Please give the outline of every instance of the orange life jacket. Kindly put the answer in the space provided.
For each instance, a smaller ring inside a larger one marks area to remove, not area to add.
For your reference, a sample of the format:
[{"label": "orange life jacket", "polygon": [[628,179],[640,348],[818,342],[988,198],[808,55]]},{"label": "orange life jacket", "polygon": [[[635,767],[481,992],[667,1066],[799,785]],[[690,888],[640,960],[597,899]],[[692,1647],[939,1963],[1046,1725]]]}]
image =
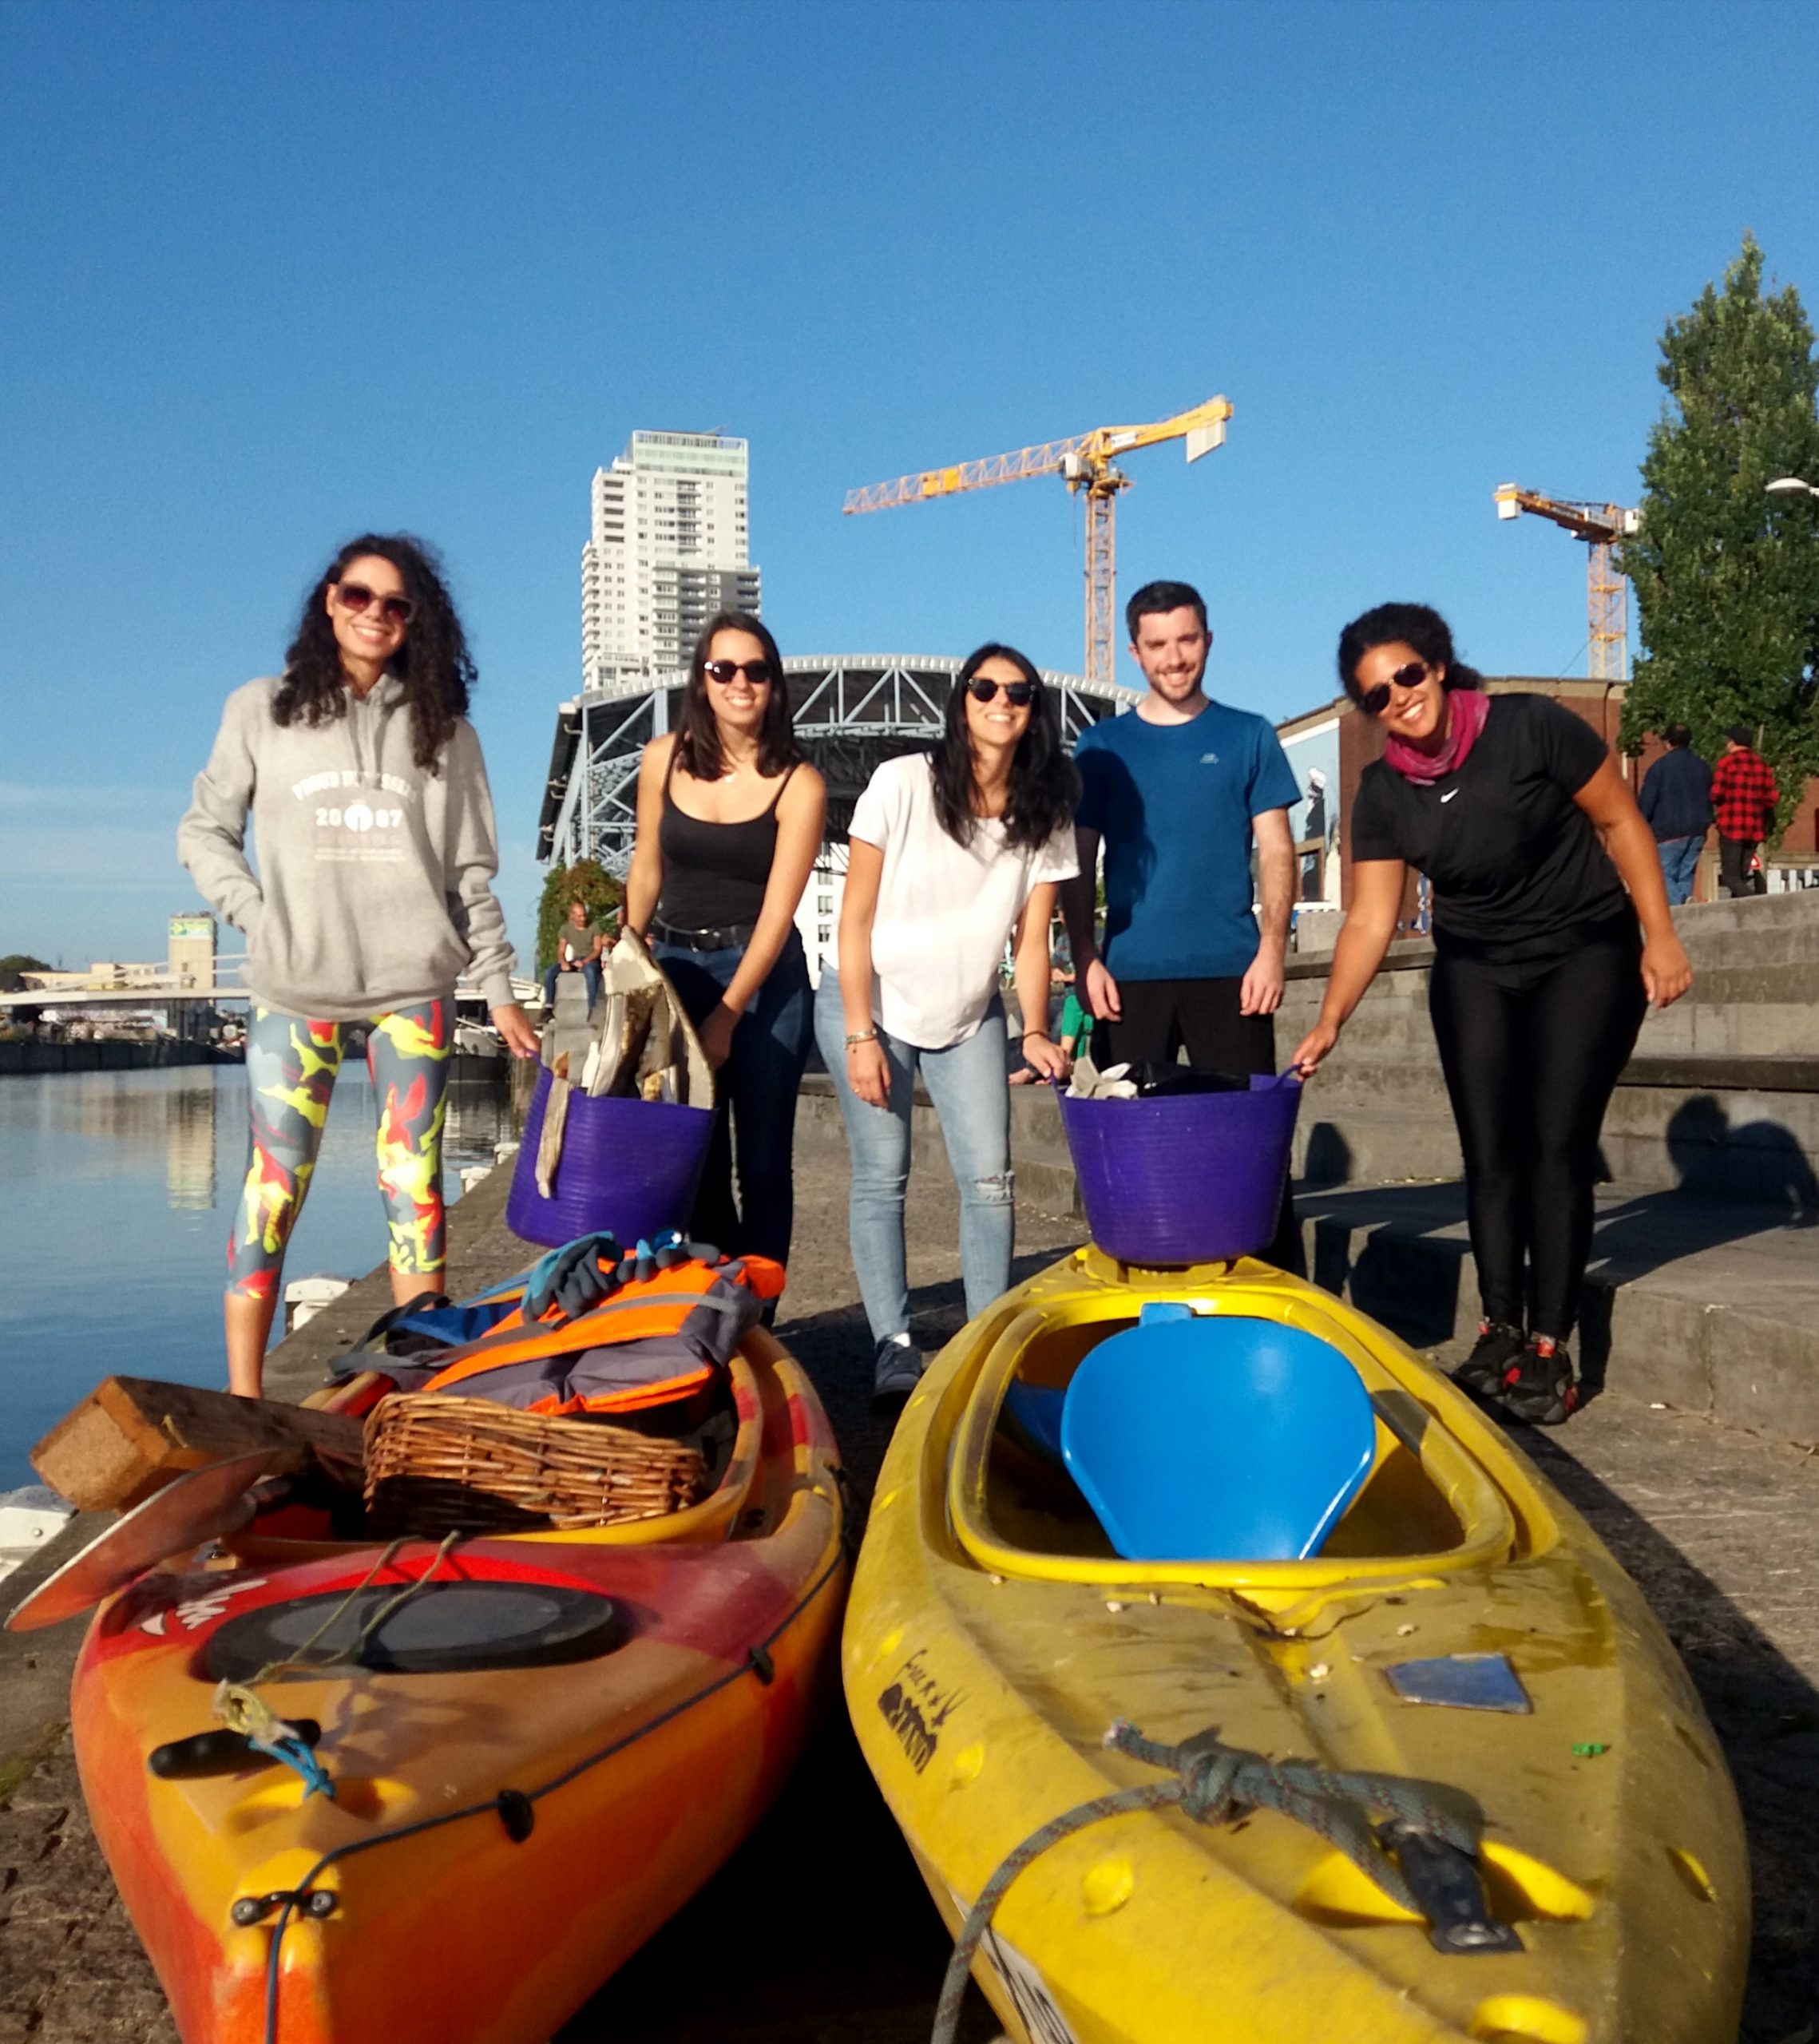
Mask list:
[{"label": "orange life jacket", "polygon": [[[541,1321],[526,1324],[518,1305],[484,1337],[450,1350],[421,1390],[498,1397],[522,1410],[551,1415],[636,1411],[670,1402],[708,1384],[742,1333],[756,1319],[761,1302],[779,1296],[786,1280],[783,1267],[772,1260],[750,1255],[710,1266],[694,1258],[623,1285],[589,1313],[568,1319],[553,1305]],[[616,1345],[629,1349],[616,1383],[573,1387],[549,1361]]]}]

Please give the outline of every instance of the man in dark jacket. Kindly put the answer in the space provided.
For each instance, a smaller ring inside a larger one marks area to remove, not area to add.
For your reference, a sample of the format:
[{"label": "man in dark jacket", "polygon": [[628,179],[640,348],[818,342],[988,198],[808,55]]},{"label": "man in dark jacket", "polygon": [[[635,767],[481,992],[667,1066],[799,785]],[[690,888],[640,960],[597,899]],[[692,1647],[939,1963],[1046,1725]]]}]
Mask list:
[{"label": "man in dark jacket", "polygon": [[1641,784],[1638,803],[1656,839],[1670,905],[1680,905],[1690,899],[1698,862],[1712,819],[1710,768],[1691,747],[1691,733],[1685,725],[1675,723],[1662,733],[1670,749],[1651,766]]},{"label": "man in dark jacket", "polygon": [[1770,827],[1780,796],[1773,770],[1753,747],[1750,727],[1739,724],[1727,730],[1726,750],[1711,777],[1711,799],[1719,838],[1721,872],[1728,895],[1738,898],[1751,893],[1750,868],[1758,846]]}]

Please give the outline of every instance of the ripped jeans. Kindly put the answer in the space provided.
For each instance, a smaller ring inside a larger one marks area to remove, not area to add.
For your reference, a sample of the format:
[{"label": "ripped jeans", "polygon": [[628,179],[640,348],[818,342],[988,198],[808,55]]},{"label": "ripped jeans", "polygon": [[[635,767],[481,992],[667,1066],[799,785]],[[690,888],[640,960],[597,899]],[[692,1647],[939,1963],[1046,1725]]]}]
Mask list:
[{"label": "ripped jeans", "polygon": [[846,1024],[836,971],[830,965],[823,969],[815,1003],[815,1036],[839,1099],[850,1154],[850,1233],[854,1267],[874,1342],[908,1332],[909,1312],[904,1214],[911,1148],[911,1108],[918,1069],[939,1120],[948,1158],[961,1194],[960,1249],[968,1316],[979,1315],[1009,1289],[1014,1237],[1014,1186],[1010,1167],[1006,1024],[997,1000],[973,1035],[943,1050],[925,1050],[879,1032],[891,1075],[890,1107],[880,1110],[858,1099],[846,1081]]}]

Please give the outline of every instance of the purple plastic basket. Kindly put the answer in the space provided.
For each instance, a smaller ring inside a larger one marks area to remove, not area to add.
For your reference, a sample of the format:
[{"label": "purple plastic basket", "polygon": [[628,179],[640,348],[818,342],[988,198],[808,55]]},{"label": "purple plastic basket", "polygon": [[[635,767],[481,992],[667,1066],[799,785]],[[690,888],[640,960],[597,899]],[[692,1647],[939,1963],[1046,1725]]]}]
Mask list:
[{"label": "purple plastic basket", "polygon": [[1275,1234],[1302,1089],[1298,1074],[1252,1076],[1249,1091],[1191,1094],[1130,1100],[1075,1099],[1060,1094],[1060,1112],[1091,1236],[1102,1251],[1121,1262],[1144,1265],[1182,1265],[1254,1254],[1268,1245]]},{"label": "purple plastic basket", "polygon": [[705,1107],[573,1092],[569,1097],[561,1155],[553,1176],[554,1196],[545,1200],[537,1190],[534,1168],[552,1079],[547,1068],[538,1072],[505,1211],[508,1226],[525,1240],[554,1246],[592,1232],[610,1230],[624,1246],[672,1227],[687,1230],[713,1126],[714,1111]]}]

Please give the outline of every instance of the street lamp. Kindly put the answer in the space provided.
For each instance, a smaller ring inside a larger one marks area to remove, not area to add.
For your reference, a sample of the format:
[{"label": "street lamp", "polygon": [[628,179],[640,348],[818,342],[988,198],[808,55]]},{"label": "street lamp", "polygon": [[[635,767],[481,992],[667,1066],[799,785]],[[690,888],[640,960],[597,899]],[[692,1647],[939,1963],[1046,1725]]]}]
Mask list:
[{"label": "street lamp", "polygon": [[1765,485],[1766,493],[1785,495],[1802,493],[1819,497],[1819,487],[1797,477],[1785,476],[1770,481]]}]

